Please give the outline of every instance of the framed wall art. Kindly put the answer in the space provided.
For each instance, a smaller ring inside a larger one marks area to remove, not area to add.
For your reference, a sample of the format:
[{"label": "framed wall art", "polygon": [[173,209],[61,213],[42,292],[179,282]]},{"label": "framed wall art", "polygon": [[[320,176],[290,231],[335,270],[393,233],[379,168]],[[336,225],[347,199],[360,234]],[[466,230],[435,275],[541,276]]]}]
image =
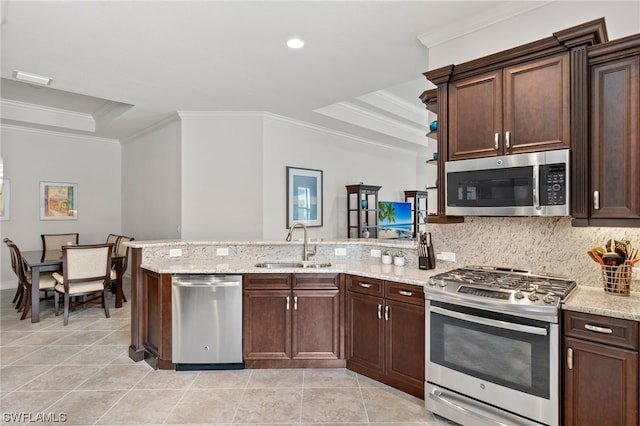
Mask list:
[{"label": "framed wall art", "polygon": [[73,220],[77,219],[78,211],[77,206],[78,186],[74,183],[40,182],[40,220]]},{"label": "framed wall art", "polygon": [[2,179],[2,191],[0,194],[0,221],[6,221],[10,219],[10,181],[7,179]]},{"label": "framed wall art", "polygon": [[323,174],[322,170],[316,170],[286,166],[287,180],[287,229],[296,222],[302,222],[308,227],[320,227],[323,223],[323,183],[322,185]]}]

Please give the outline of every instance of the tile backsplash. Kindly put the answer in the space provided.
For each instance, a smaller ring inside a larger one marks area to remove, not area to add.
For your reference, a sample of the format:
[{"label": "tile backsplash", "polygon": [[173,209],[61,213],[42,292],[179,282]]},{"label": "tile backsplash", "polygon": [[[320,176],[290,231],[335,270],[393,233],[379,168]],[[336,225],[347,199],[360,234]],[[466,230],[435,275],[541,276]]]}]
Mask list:
[{"label": "tile backsplash", "polygon": [[[454,267],[468,265],[489,265],[528,269],[534,272],[554,273],[566,276],[585,286],[602,286],[599,266],[587,256],[587,250],[604,243],[611,238],[630,241],[634,247],[640,248],[640,228],[572,227],[570,217],[539,218],[531,217],[465,217],[464,223],[443,225],[431,224],[428,227],[433,237],[436,253],[444,251],[456,253],[456,262],[451,264]],[[634,275],[632,284],[633,290],[640,290],[640,263]]]}]

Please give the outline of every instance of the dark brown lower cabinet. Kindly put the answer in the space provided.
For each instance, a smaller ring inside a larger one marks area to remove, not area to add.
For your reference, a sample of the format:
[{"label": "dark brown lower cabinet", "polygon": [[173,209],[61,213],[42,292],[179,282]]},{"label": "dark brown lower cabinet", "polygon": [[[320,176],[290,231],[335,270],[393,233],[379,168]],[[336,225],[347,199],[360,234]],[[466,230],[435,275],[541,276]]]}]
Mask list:
[{"label": "dark brown lower cabinet", "polygon": [[171,276],[167,274],[160,274],[143,269],[142,274],[141,314],[142,328],[142,342],[144,350],[144,360],[154,368],[167,369],[175,369],[174,365],[171,361]]},{"label": "dark brown lower cabinet", "polygon": [[343,344],[344,334],[341,283],[340,274],[251,274],[244,277],[243,307],[243,347],[245,364],[249,368],[331,367],[345,367]]},{"label": "dark brown lower cabinet", "polygon": [[349,276],[347,280],[347,368],[411,394],[424,399],[425,345],[425,319],[424,296],[422,287],[354,276]]},{"label": "dark brown lower cabinet", "polygon": [[564,426],[637,426],[639,421],[638,412],[638,322],[582,313],[564,311],[563,363],[564,367]]}]

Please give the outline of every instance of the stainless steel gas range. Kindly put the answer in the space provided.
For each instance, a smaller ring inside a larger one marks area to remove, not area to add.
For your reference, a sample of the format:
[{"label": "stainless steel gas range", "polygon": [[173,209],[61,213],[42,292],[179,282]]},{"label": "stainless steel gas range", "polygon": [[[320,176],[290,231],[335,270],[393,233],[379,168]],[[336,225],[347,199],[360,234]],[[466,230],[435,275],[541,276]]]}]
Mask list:
[{"label": "stainless steel gas range", "polygon": [[560,352],[559,317],[560,303],[575,287],[575,282],[563,277],[539,274],[533,274],[529,271],[485,266],[469,266],[433,276],[425,288],[426,308],[426,348],[425,407],[435,413],[464,425],[545,425],[556,426],[560,424],[559,383],[559,362]]}]

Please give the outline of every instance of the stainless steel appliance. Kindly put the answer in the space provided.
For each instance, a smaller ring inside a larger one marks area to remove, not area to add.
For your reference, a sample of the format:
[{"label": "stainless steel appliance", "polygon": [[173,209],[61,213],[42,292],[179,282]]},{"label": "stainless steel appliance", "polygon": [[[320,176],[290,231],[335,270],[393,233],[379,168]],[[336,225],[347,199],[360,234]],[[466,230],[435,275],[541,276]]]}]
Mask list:
[{"label": "stainless steel appliance", "polygon": [[530,273],[529,271],[483,266],[472,266],[457,269],[431,277],[425,289],[426,307],[426,344],[425,405],[430,411],[464,425],[545,425],[556,426],[560,424],[559,385],[559,364],[560,354],[559,315],[560,303],[575,287],[575,282],[562,277]]},{"label": "stainless steel appliance", "polygon": [[503,216],[569,216],[569,150],[549,151],[509,155],[486,158],[452,161],[445,162],[446,186],[446,214],[451,215]]},{"label": "stainless steel appliance", "polygon": [[244,367],[242,353],[242,275],[173,275],[172,280],[172,360],[178,370],[201,369],[235,369]]}]

